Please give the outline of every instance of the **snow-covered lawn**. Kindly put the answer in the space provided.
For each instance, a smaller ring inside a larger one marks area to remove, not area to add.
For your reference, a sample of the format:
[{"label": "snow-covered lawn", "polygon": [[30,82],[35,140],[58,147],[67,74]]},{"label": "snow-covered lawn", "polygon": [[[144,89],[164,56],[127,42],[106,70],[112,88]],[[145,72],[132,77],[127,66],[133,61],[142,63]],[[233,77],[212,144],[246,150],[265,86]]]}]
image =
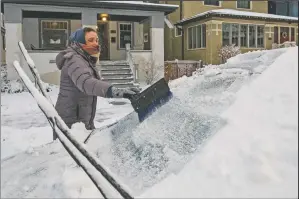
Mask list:
[{"label": "snow-covered lawn", "polygon": [[[226,65],[211,66],[189,78],[185,77],[173,81],[169,84],[175,97],[138,126],[135,115],[113,128],[95,134],[87,145],[89,149],[117,175],[121,181],[129,186],[135,196],[150,197],[282,197],[296,197],[298,181],[298,111],[298,47],[286,49],[279,49],[268,51],[259,51],[243,54],[230,59]],[[100,197],[99,193],[85,173],[77,166],[58,141],[52,142],[52,131],[45,118],[30,95],[26,93],[12,94],[1,94],[1,197],[77,197],[81,198]],[[113,122],[122,118],[133,110],[127,100],[120,100],[119,105],[109,104],[110,100],[99,98],[96,120],[97,127]],[[88,134],[80,123],[72,128],[81,135]],[[53,88],[49,95],[55,103],[57,95],[57,88]]]},{"label": "snow-covered lawn", "polygon": [[[12,94],[1,94],[1,159],[5,159],[5,158],[20,152],[27,151],[25,150],[31,151],[33,146],[34,147],[49,143],[53,141],[52,134],[52,130],[47,120],[37,105],[35,101],[29,93],[23,92],[24,93]],[[98,101],[98,109],[95,120],[96,127],[100,127],[114,122],[128,114],[133,110],[128,100],[110,100],[99,98]],[[58,91],[58,88],[52,86],[50,94],[51,100],[56,103]],[[76,124],[75,128],[84,130],[84,124]],[[114,105],[108,102],[119,102],[123,106]],[[85,130],[87,135],[88,131]]]}]

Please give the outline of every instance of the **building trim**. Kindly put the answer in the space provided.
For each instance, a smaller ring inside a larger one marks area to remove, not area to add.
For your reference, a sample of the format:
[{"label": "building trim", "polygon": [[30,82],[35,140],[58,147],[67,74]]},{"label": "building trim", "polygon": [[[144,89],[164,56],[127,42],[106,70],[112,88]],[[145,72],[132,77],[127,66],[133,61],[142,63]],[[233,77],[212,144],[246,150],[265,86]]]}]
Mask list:
[{"label": "building trim", "polygon": [[166,16],[167,15],[175,11],[178,7],[177,5],[159,4],[149,3],[145,3],[141,2],[141,3],[128,2],[114,1],[116,2],[110,1],[105,1],[83,0],[85,1],[79,0],[65,0],[61,1],[57,0],[50,0],[52,1],[46,0],[2,0],[1,4],[2,3],[17,4],[29,4],[33,5],[54,6],[79,7],[92,8],[113,9],[137,10],[144,11],[155,11],[164,12]]},{"label": "building trim", "polygon": [[[230,14],[229,9],[225,9],[221,10],[213,10],[205,12],[177,22],[173,25],[186,25],[186,24],[206,19],[214,17],[228,18],[233,19],[240,19],[253,20],[257,20],[273,22],[287,22],[291,23],[294,22],[298,23],[298,18],[292,17],[287,17],[283,16],[279,17],[278,15],[265,14],[252,12],[248,12],[248,15],[242,14],[231,13]],[[250,15],[250,13],[258,14],[260,15]],[[237,10],[232,10],[230,11],[234,12]],[[237,11],[240,12],[244,12],[242,11]],[[225,10],[225,12],[221,11]]]}]

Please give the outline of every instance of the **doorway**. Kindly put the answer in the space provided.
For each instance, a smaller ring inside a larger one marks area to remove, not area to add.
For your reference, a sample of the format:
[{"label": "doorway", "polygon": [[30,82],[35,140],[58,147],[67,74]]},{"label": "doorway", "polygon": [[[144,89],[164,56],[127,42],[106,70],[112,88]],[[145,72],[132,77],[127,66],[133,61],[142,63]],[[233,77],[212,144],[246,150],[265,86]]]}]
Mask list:
[{"label": "doorway", "polygon": [[109,60],[109,45],[108,38],[109,40],[108,33],[108,23],[99,23],[98,26],[98,32],[99,42],[101,49],[101,51],[99,59],[102,60]]}]

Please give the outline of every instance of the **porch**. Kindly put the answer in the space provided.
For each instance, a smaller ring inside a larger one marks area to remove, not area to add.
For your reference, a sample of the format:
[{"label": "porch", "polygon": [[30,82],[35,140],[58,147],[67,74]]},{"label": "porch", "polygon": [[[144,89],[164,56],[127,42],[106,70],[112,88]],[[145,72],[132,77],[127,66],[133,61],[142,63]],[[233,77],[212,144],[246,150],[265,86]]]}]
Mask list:
[{"label": "porch", "polygon": [[[24,65],[24,61],[18,48],[17,42],[22,40],[25,46],[41,74],[47,82],[57,84],[60,75],[55,63],[55,56],[69,44],[69,37],[72,32],[79,28],[88,26],[97,30],[101,47],[101,51],[100,60],[119,61],[124,61],[128,62],[128,50],[135,65],[141,59],[154,60],[159,65],[163,65],[164,61],[164,25],[165,15],[173,11],[178,7],[174,6],[148,3],[144,7],[143,3],[136,4],[119,2],[107,2],[93,1],[83,5],[80,1],[62,2],[56,2],[17,0],[15,4],[11,0],[4,3],[4,9],[6,32],[6,41],[7,45],[6,58],[8,66],[15,60],[19,60],[22,65]],[[12,79],[16,78],[16,72],[10,71],[7,79]],[[126,50],[126,45],[129,44],[130,48]]]}]

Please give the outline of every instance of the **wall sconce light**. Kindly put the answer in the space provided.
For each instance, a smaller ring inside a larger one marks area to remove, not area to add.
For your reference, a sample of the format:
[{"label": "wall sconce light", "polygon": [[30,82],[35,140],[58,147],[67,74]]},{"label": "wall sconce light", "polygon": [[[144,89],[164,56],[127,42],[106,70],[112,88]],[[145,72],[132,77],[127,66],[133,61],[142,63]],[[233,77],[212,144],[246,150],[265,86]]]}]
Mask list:
[{"label": "wall sconce light", "polygon": [[100,14],[100,20],[103,22],[107,22],[108,20],[108,14]]}]

